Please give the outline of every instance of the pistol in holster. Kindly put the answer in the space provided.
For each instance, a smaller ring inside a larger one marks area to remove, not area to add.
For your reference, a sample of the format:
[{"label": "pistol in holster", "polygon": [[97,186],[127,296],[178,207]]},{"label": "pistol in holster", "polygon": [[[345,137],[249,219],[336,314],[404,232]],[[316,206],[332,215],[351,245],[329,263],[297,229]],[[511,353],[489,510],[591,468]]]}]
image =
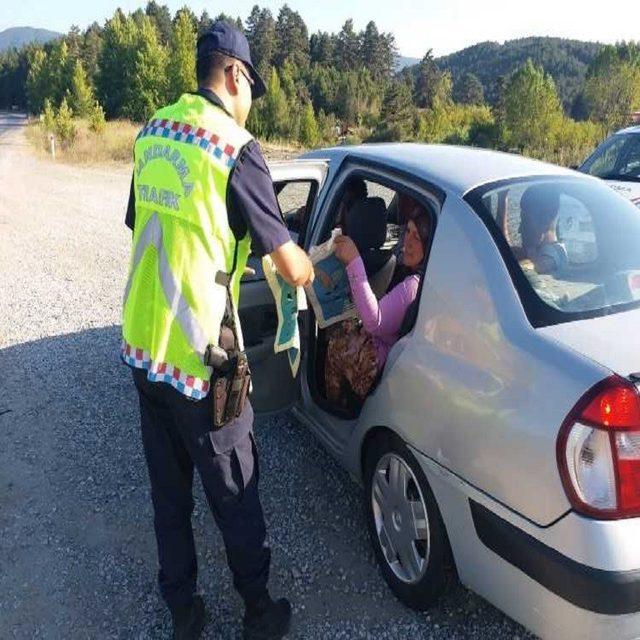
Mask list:
[{"label": "pistol in holster", "polygon": [[213,429],[219,429],[242,413],[249,394],[251,383],[251,375],[248,360],[244,350],[238,349],[239,343],[236,322],[236,316],[230,286],[230,277],[220,271],[216,278],[216,282],[225,286],[227,290],[227,308],[220,331],[219,345],[208,345],[204,357],[205,364],[213,369],[211,380],[213,395]]}]

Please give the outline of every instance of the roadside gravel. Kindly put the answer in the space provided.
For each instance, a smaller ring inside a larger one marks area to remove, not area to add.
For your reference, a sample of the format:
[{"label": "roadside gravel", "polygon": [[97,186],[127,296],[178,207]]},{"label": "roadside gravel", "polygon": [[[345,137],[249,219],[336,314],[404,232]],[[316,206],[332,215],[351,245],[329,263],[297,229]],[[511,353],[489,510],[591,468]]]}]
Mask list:
[{"label": "roadside gravel", "polygon": [[[169,638],[170,620],[155,588],[156,554],[146,471],[137,429],[136,400],[128,372],[118,361],[120,301],[126,274],[130,237],[121,224],[131,175],[128,166],[77,168],[35,159],[26,146],[19,121],[0,115],[0,498],[0,638]],[[458,585],[435,610],[422,614],[405,609],[392,596],[377,571],[366,534],[360,491],[298,421],[289,414],[255,424],[261,459],[261,487],[273,555],[272,585],[274,593],[289,595],[295,606],[294,638],[367,638],[500,639],[531,638],[523,629],[473,594]],[[212,522],[198,481],[194,522],[200,565],[200,586],[211,614],[205,638],[237,638],[242,605],[232,589],[219,533]]]}]

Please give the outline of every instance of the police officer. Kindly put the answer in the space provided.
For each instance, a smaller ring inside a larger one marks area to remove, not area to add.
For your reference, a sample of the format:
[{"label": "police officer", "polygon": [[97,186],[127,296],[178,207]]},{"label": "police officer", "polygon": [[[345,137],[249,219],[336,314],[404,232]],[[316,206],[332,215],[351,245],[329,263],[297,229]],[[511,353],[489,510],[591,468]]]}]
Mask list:
[{"label": "police officer", "polygon": [[[265,524],[258,492],[258,458],[252,431],[253,413],[249,403],[219,429],[213,426],[212,368],[207,363],[207,349],[220,344],[222,326],[233,324],[239,298],[239,284],[250,249],[258,256],[270,255],[283,278],[294,286],[310,283],[314,271],[307,256],[289,237],[260,147],[244,127],[253,99],[265,94],[264,83],[252,65],[248,42],[242,33],[223,22],[217,22],[197,40],[197,93],[182,95],[176,103],[160,109],[140,132],[134,147],[134,173],[126,222],[133,231],[132,255],[124,302],[122,359],[132,368],[140,405],[142,439],[150,478],[159,561],[159,589],[171,612],[175,638],[199,638],[207,617],[202,597],[196,594],[197,563],[191,522],[193,470],[198,470],[212,514],[222,533],[234,585],[245,602],[244,639],[282,638],[288,631],[292,608],[287,600],[272,601],[267,588],[271,552],[265,545]],[[236,339],[241,342],[240,327]]]}]

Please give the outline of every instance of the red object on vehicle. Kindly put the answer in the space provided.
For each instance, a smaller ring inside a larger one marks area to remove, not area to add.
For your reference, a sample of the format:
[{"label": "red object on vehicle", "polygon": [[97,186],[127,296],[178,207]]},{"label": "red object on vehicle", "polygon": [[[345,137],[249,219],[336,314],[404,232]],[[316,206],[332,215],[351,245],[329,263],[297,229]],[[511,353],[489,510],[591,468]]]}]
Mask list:
[{"label": "red object on vehicle", "polygon": [[595,518],[614,519],[640,516],[640,395],[637,388],[629,381],[619,376],[612,376],[596,385],[579,400],[561,427],[557,442],[557,461],[565,490],[572,505],[576,511]]}]

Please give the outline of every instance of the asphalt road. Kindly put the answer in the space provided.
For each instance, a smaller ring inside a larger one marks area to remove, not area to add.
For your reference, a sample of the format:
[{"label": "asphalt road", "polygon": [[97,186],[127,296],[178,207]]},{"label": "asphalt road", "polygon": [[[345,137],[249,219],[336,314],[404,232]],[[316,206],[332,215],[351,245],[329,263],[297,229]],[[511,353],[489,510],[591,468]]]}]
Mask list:
[{"label": "asphalt road", "polygon": [[[136,399],[128,371],[118,360],[120,303],[127,269],[130,235],[122,224],[131,168],[123,165],[78,168],[36,158],[24,140],[24,119],[0,113],[0,638],[169,638],[170,620],[156,589],[156,553],[146,472],[138,432]],[[393,598],[376,569],[365,530],[360,490],[291,415],[256,422],[261,461],[261,489],[273,553],[272,592],[289,596],[294,604],[294,638],[419,638],[494,639],[530,637],[522,628],[464,588],[456,585],[437,608],[423,614],[410,611]],[[200,567],[199,584],[211,616],[205,638],[236,638],[242,612],[240,600],[232,589],[221,542],[197,480],[194,524]]]}]

